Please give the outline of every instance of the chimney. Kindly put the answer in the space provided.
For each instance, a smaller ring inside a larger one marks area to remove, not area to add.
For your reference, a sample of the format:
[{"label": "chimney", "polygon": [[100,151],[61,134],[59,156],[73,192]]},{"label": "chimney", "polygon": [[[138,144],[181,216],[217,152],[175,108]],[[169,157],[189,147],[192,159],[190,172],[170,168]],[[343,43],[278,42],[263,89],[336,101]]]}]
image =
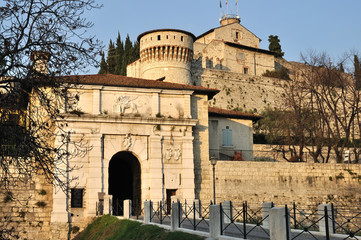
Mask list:
[{"label": "chimney", "polygon": [[32,51],[31,53],[30,60],[34,62],[33,66],[35,71],[41,74],[48,74],[48,62],[50,58],[50,54],[48,52],[40,51]]}]

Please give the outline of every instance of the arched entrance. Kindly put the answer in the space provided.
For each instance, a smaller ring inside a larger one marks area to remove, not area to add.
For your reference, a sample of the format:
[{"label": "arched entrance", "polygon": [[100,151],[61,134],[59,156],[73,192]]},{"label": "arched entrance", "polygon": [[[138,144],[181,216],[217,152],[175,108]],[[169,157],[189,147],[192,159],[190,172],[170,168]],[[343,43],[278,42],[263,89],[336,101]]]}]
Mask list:
[{"label": "arched entrance", "polygon": [[119,152],[112,157],[110,161],[108,170],[109,172],[108,193],[113,196],[113,215],[123,215],[123,201],[127,199],[132,200],[133,210],[133,214],[136,214],[141,208],[141,169],[140,164],[138,160],[131,152],[123,151],[124,152]]}]

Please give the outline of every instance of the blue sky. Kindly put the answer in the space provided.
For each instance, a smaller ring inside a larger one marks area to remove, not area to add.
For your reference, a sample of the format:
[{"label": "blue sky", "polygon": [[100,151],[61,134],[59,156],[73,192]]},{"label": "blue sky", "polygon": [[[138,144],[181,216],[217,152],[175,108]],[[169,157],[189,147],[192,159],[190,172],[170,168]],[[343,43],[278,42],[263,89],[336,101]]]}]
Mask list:
[{"label": "blue sky", "polygon": [[[311,50],[319,52],[326,52],[337,61],[345,52],[354,51],[361,52],[361,0],[304,0],[300,1],[292,0],[256,0],[250,1],[238,0],[239,14],[241,18],[241,24],[262,39],[261,48],[268,49],[268,35],[278,35],[281,41],[282,48],[285,53],[284,59],[291,61],[300,61],[300,53],[306,53]],[[146,31],[162,28],[172,28],[185,30],[191,32],[197,36],[212,28],[220,26],[219,21],[220,13],[219,0],[137,0],[104,0],[102,9],[91,11],[85,15],[95,25],[90,31],[107,46],[110,39],[115,40],[119,30],[123,40],[128,32],[132,41],[136,40],[137,36]],[[229,13],[236,13],[235,0],[228,0]],[[226,12],[226,0],[222,0],[223,12]],[[97,69],[91,68],[89,73],[97,73]]]}]

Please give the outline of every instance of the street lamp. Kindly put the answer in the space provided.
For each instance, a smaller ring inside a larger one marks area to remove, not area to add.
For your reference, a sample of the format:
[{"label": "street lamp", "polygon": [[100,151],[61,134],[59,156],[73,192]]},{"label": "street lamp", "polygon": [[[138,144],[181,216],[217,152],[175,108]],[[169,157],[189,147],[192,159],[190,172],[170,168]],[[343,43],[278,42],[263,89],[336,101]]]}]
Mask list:
[{"label": "street lamp", "polygon": [[213,200],[214,204],[216,204],[216,200],[215,185],[215,166],[217,162],[217,160],[215,156],[212,156],[210,159],[211,165],[212,163],[213,175]]}]

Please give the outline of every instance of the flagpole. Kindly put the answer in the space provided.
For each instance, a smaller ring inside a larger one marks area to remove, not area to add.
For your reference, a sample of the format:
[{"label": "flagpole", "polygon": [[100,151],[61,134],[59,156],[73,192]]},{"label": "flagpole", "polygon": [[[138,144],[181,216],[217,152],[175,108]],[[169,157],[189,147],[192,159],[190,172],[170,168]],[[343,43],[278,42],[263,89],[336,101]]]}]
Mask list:
[{"label": "flagpole", "polygon": [[222,4],[221,1],[223,0],[220,0],[220,19],[222,19]]},{"label": "flagpole", "polygon": [[236,0],[237,10],[237,17],[239,17],[239,11],[238,0]]}]

